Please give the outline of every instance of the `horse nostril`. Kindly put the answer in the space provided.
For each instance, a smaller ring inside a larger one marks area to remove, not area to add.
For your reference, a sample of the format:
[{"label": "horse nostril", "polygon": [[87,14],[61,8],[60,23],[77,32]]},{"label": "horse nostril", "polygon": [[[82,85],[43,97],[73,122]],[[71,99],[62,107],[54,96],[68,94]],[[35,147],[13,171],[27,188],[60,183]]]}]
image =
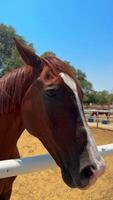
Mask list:
[{"label": "horse nostril", "polygon": [[88,165],[90,166],[87,166],[81,170],[80,175],[81,180],[88,179],[93,175],[95,170],[96,170],[94,166],[92,165]]}]

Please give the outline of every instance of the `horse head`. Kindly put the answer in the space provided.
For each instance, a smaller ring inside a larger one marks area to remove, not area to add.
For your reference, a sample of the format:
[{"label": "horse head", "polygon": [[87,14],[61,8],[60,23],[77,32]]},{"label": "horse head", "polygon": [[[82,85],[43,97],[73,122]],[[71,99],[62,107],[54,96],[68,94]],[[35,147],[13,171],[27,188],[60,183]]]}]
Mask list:
[{"label": "horse head", "polygon": [[77,187],[80,188],[84,188],[88,187],[93,184],[100,175],[102,175],[105,169],[105,165],[103,159],[98,151],[90,130],[85,119],[82,104],[82,100],[83,96],[81,88],[79,83],[67,65],[62,61],[56,57],[52,56],[39,57],[32,51],[27,47],[22,44],[17,40],[15,40],[17,48],[19,52],[25,63],[33,68],[33,72],[35,77],[33,82],[27,90],[22,100],[21,109],[22,117],[24,126],[31,134],[40,139],[43,144],[61,169],[62,176],[65,183],[69,186],[73,188]]}]

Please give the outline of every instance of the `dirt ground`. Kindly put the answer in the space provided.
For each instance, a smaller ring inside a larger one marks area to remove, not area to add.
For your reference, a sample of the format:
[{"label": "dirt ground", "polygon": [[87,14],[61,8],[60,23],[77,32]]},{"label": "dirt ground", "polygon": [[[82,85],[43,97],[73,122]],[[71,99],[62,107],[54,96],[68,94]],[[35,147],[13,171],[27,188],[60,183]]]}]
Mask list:
[{"label": "dirt ground", "polygon": [[[76,189],[72,189],[65,185],[62,180],[61,178],[60,171],[57,167],[57,169],[43,171],[41,172],[37,172],[20,176],[18,176],[13,186],[13,191],[12,195],[11,200],[113,200],[113,156],[108,156],[105,158],[106,164],[106,169],[107,167],[105,174],[97,181],[95,185],[90,188],[91,189],[81,191],[81,190]],[[20,152],[20,153],[22,157],[26,156],[30,156],[34,155],[47,153],[47,152],[40,142],[25,131],[19,140],[18,145]],[[93,128],[92,130],[97,143],[97,145],[104,144],[113,143],[113,131],[108,131],[96,129]]]},{"label": "dirt ground", "polygon": [[[105,125],[100,122],[98,123],[98,127],[106,130],[106,129],[109,130],[113,131],[113,122],[106,125],[105,123]],[[94,123],[88,123],[89,126],[93,128],[97,128],[97,122],[92,122]]]}]

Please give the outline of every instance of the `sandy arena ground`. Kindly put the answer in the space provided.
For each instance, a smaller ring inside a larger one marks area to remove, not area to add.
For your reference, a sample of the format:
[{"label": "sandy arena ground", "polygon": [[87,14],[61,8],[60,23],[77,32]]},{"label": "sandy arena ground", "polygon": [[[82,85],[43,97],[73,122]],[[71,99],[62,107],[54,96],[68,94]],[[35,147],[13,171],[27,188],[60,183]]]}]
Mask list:
[{"label": "sandy arena ground", "polygon": [[[110,123],[106,125],[107,124],[103,124],[100,122],[99,121],[98,126],[99,128],[103,129],[107,130],[105,129],[113,131],[113,123]],[[97,128],[97,122],[93,122],[92,124],[91,122],[87,124],[89,125],[89,126],[93,128]]]},{"label": "sandy arena ground", "polygon": [[[12,195],[11,200],[113,200],[113,156],[107,156],[105,159],[107,168],[105,174],[97,181],[95,185],[90,188],[91,189],[81,191],[77,189],[72,189],[66,186],[63,182],[61,178],[60,171],[58,168],[53,170],[48,170],[40,172],[33,173],[20,176],[18,176],[13,186],[13,191]],[[20,153],[22,157],[26,156],[30,156],[34,155],[47,153],[47,152],[40,142],[35,138],[30,135],[25,131],[19,140],[18,145],[20,152]],[[97,145],[104,144],[113,143],[113,131],[108,131],[96,129],[92,129],[95,138],[97,143]]]}]

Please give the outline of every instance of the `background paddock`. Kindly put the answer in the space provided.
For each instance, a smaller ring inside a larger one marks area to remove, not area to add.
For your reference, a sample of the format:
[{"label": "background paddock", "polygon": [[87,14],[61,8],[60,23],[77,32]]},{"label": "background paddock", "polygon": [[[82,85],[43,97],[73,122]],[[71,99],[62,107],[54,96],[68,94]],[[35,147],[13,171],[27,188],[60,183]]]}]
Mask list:
[{"label": "background paddock", "polygon": [[[86,109],[85,111],[85,115],[89,126],[93,128],[97,128],[97,127],[101,129],[110,130],[112,130],[113,132],[113,109],[111,110],[106,110],[90,109]],[[107,116],[104,114],[107,113],[108,113],[109,117],[108,115],[108,119]],[[97,117],[95,114],[92,116],[93,113],[97,113]]]},{"label": "background paddock", "polygon": [[[98,180],[94,186],[92,186],[89,190],[81,191],[77,189],[71,189],[66,186],[63,182],[61,178],[60,171],[59,169],[47,170],[41,172],[37,172],[20,176],[18,176],[14,184],[12,198],[11,196],[11,200],[32,200],[60,200],[69,200],[69,199],[73,200],[77,199],[78,200],[113,200],[113,156],[106,156],[105,159],[107,167],[107,169],[104,175]],[[30,135],[25,131],[19,140],[18,144],[21,156],[30,156],[39,154],[43,154],[47,153],[46,149],[43,147],[39,140],[38,140]],[[113,143],[113,131],[104,130],[96,129],[92,129],[97,145],[112,143]]]}]

